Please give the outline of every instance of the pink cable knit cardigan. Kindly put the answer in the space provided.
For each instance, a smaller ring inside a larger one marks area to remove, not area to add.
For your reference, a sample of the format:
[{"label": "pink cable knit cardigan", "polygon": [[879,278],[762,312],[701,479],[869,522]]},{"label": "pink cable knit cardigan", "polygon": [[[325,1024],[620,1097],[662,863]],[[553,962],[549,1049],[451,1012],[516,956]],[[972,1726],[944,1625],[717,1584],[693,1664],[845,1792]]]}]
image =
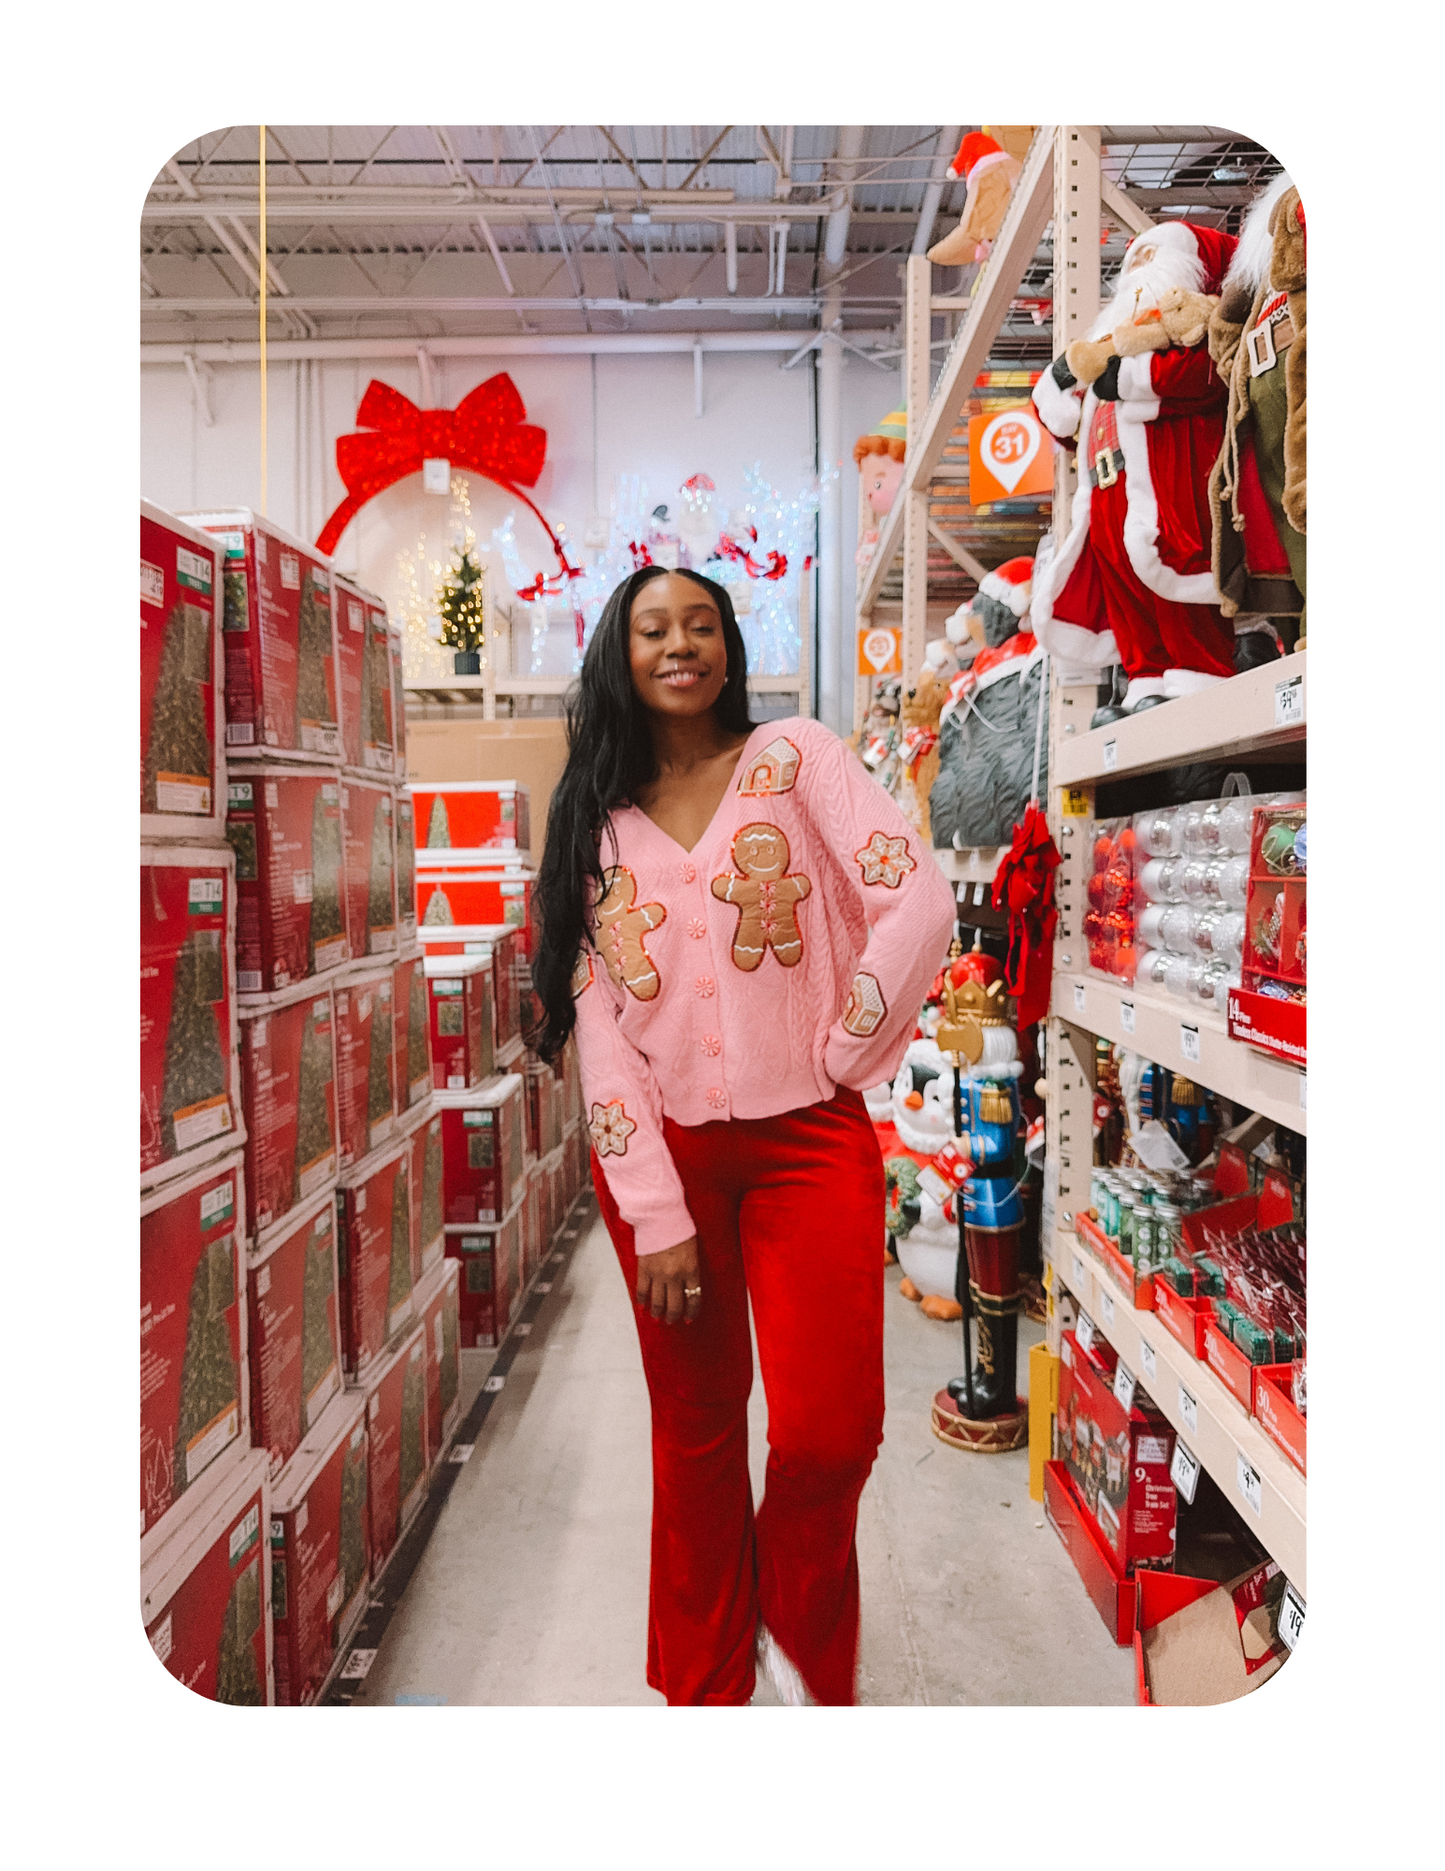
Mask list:
[{"label": "pink cable knit cardigan", "polygon": [[635,806],[614,812],[608,888],[596,908],[596,949],[583,949],[574,981],[579,1053],[592,1141],[620,1213],[634,1228],[638,1254],[662,1251],[696,1232],[661,1127],[664,1114],[680,1125],[767,1117],[831,1098],[839,1085],[863,1089],[890,1079],[913,1032],[921,1001],[945,956],[954,918],[953,895],[925,842],[841,740],[816,721],[794,718],[759,725],[742,751],[734,780],[698,846],[688,853]]}]

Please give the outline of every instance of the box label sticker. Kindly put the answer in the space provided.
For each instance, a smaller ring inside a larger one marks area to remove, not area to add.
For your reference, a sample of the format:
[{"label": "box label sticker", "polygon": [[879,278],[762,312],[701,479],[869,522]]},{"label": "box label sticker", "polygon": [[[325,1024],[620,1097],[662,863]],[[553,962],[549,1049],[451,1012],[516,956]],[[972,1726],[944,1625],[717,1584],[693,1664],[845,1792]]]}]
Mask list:
[{"label": "box label sticker", "polygon": [[1074,817],[1088,817],[1090,809],[1088,793],[1084,788],[1072,787],[1063,789],[1061,800],[1061,812],[1063,816]]},{"label": "box label sticker", "polygon": [[1186,1504],[1193,1504],[1201,1464],[1180,1438],[1176,1439],[1175,1450],[1170,1469],[1170,1478]]},{"label": "box label sticker", "polygon": [[188,884],[188,909],[190,914],[219,914],[223,908],[224,878],[218,876],[210,877],[190,878]]},{"label": "box label sticker", "polygon": [[208,594],[212,588],[212,560],[182,547],[177,548],[177,578],[181,586]]},{"label": "box label sticker", "polygon": [[140,564],[140,602],[157,607],[164,607],[164,574],[161,568],[142,560]]},{"label": "box label sticker", "polygon": [[283,589],[300,590],[300,568],[298,555],[283,549],[280,554],[279,564],[280,568],[280,581]]},{"label": "box label sticker", "polygon": [[1168,1446],[1167,1439],[1156,1435],[1140,1435],[1137,1447],[1137,1458],[1140,1463],[1162,1465],[1167,1458]]},{"label": "box label sticker", "polygon": [[200,1201],[200,1217],[203,1231],[233,1217],[234,1213],[234,1180],[232,1179],[202,1194]]},{"label": "box label sticker", "polygon": [[254,1544],[260,1540],[260,1508],[257,1504],[252,1506],[232,1530],[229,1542],[229,1556],[232,1566]]}]

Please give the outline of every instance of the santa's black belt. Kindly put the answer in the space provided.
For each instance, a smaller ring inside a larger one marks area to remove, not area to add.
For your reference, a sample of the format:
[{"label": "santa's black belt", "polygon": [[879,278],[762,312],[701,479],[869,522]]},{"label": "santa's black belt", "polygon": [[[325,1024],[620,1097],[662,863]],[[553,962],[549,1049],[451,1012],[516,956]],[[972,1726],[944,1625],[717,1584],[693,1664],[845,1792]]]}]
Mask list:
[{"label": "santa's black belt", "polygon": [[1125,463],[1122,450],[1106,447],[1095,452],[1092,465],[1087,469],[1088,484],[1092,487],[1108,487],[1113,485],[1125,471]]}]

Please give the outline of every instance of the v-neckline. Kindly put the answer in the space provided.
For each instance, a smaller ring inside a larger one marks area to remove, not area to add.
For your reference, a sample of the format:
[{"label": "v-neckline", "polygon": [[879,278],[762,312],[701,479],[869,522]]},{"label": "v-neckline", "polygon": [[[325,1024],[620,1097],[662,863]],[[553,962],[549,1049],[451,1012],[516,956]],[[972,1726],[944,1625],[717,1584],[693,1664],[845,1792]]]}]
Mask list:
[{"label": "v-neckline", "polygon": [[670,844],[687,859],[692,860],[711,837],[714,827],[734,789],[734,783],[755,736],[766,727],[775,724],[759,723],[752,729],[739,751],[736,762],[716,807],[704,830],[693,847],[687,848],[663,829],[643,808],[634,804],[630,808],[638,813],[658,836]]}]

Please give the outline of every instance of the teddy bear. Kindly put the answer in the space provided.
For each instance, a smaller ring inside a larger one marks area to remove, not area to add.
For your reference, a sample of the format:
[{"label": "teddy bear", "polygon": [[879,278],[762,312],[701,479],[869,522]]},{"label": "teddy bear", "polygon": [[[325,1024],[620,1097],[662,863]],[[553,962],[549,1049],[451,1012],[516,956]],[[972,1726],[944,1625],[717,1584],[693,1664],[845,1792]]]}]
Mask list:
[{"label": "teddy bear", "polygon": [[948,682],[928,663],[902,698],[900,706],[899,774],[895,796],[900,809],[927,844],[930,838],[929,796],[939,768],[938,731],[941,711],[948,698]]},{"label": "teddy bear", "polygon": [[743,971],[752,972],[760,966],[770,948],[781,966],[793,967],[802,959],[803,946],[796,920],[796,906],[811,894],[811,882],[805,875],[787,875],[790,853],[787,839],[780,829],[767,823],[752,823],[741,828],[732,842],[732,857],[737,869],[714,878],[710,886],[713,897],[738,907],[739,920],[732,947],[733,962]]}]

